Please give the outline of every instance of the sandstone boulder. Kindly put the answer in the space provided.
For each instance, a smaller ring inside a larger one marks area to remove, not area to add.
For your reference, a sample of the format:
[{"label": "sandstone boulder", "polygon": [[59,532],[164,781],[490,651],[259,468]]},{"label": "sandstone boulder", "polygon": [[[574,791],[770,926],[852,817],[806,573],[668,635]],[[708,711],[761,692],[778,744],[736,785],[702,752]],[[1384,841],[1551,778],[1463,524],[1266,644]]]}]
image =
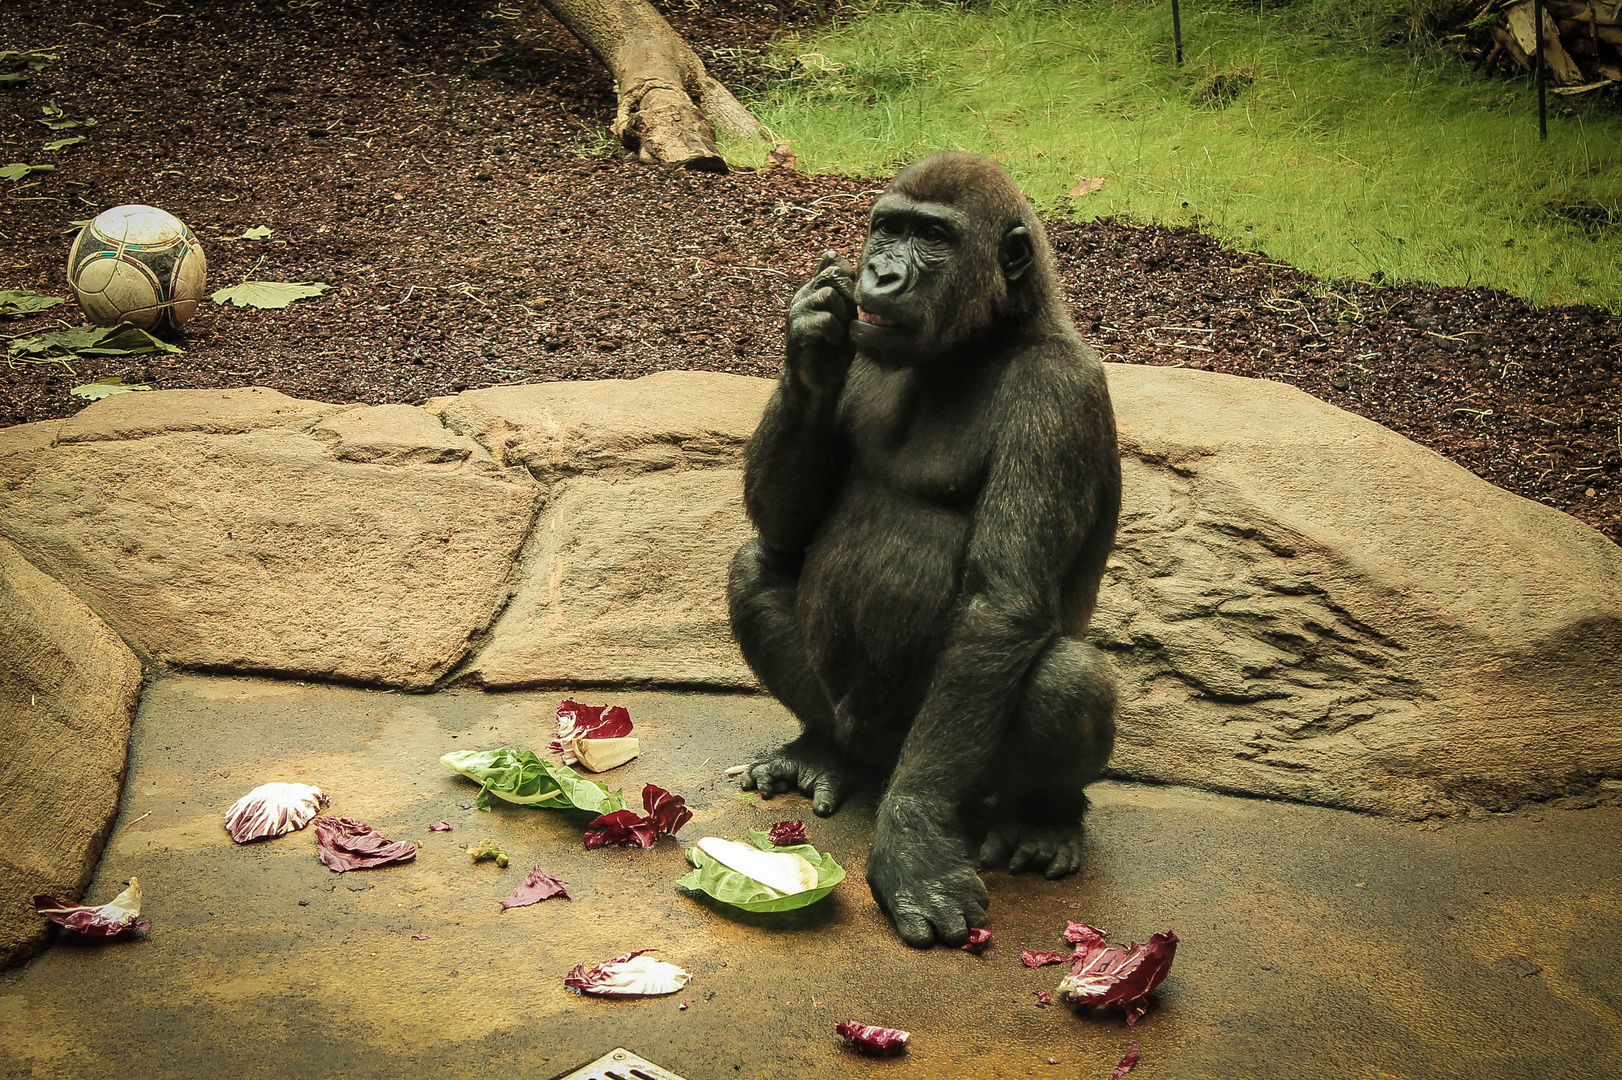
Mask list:
[{"label": "sandstone boulder", "polygon": [[613,380],[496,387],[430,400],[424,408],[440,417],[451,431],[477,438],[502,464],[523,465],[541,482],[548,484],[574,475],[606,473],[614,475],[716,465],[735,466],[765,407],[773,385],[772,381],[718,373],[662,372],[634,380]]},{"label": "sandstone boulder", "polygon": [[89,608],[27,562],[14,546],[0,539],[0,747],[0,930],[0,970],[28,958],[55,930],[36,914],[31,897],[42,892],[76,900],[88,883],[116,815],[125,770],[131,720],[140,695],[143,671],[132,652]]},{"label": "sandstone boulder", "polygon": [[508,575],[541,501],[540,487],[522,470],[503,468],[472,441],[449,433],[429,414],[406,406],[343,409],[289,399],[272,391],[177,391],[121,394],[90,406],[70,420],[7,430],[0,439],[0,533],[91,607],[139,653],[165,665],[195,669],[255,671],[424,689],[451,669],[490,624],[509,595]]}]

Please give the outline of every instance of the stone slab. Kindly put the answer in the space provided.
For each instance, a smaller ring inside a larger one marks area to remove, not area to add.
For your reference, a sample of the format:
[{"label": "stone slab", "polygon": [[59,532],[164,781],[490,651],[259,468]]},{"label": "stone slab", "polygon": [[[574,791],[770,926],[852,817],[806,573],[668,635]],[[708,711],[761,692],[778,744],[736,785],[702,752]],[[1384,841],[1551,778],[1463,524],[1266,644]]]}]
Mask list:
[{"label": "stone slab", "polygon": [[142,687],[142,666],[120,639],[77,598],[29,564],[16,547],[0,539],[0,911],[0,970],[28,958],[48,941],[54,930],[36,913],[30,897],[42,893],[77,901],[88,883],[114,821],[125,772],[130,727]]},{"label": "stone slab", "polygon": [[731,556],[751,533],[741,511],[742,475],[736,468],[672,469],[607,480],[585,477],[570,481],[547,507],[523,553],[523,582],[464,677],[484,687],[507,688],[571,683],[635,685],[698,685],[750,688],[756,685],[732,638],[724,599]]},{"label": "stone slab", "polygon": [[[0,532],[84,601],[146,658],[180,668],[249,670],[424,689],[460,662],[506,601],[514,558],[540,504],[541,490],[522,470],[504,469],[470,441],[450,434],[419,409],[408,424],[391,407],[340,414],[320,437],[303,429],[332,410],[272,409],[297,418],[291,427],[253,427],[235,434],[173,429],[186,410],[169,395],[128,394],[116,398],[122,411],[105,410],[107,438],[92,438],[84,410],[73,440],[0,455]],[[142,420],[141,403],[161,405],[156,416]]]},{"label": "stone slab", "polygon": [[430,400],[423,408],[440,416],[450,430],[477,438],[501,463],[523,465],[544,483],[574,475],[610,472],[635,473],[681,467],[735,466],[762,414],[773,385],[772,381],[727,374],[671,371],[634,379],[495,387]]}]

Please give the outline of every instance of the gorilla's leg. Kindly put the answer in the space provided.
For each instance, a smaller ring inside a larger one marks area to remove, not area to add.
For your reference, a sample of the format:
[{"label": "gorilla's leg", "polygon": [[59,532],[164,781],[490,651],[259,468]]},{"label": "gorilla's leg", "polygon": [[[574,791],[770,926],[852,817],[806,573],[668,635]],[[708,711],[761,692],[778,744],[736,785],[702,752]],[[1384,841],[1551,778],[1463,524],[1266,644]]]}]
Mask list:
[{"label": "gorilla's leg", "polygon": [[1025,685],[1012,728],[992,771],[988,801],[989,829],[980,855],[983,868],[1007,863],[1009,871],[1042,870],[1050,880],[1076,872],[1081,862],[1085,787],[1100,777],[1114,742],[1116,694],[1110,662],[1097,648],[1075,638],[1059,637],[1039,659]]},{"label": "gorilla's leg", "polygon": [[802,735],[773,752],[765,752],[750,765],[741,782],[745,790],[758,790],[765,799],[795,789],[812,799],[814,812],[822,817],[834,813],[849,787],[849,772],[834,744],[834,711],[811,664],[795,610],[798,581],[797,569],[767,549],[757,537],[742,545],[732,561],[728,591],[731,625],[745,660],[767,689],[795,715],[802,727]]}]

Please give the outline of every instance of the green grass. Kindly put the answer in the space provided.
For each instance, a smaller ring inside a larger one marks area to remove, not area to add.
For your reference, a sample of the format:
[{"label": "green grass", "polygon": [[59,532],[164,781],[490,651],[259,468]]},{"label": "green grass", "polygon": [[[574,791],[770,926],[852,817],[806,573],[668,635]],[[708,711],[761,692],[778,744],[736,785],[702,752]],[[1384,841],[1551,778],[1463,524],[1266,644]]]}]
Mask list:
[{"label": "green grass", "polygon": [[[1447,54],[1418,45],[1378,43],[1404,22],[1378,0],[1301,0],[1286,6],[1190,2],[1183,9],[1185,65],[1172,63],[1170,2],[1006,2],[963,8],[938,4],[877,5],[867,16],[815,35],[786,41],[773,54],[784,78],[748,102],[758,119],[794,145],[802,170],[880,175],[932,151],[961,148],[1003,162],[1042,212],[1088,218],[1114,215],[1141,222],[1194,223],[1229,246],[1262,252],[1326,278],[1492,286],[1539,304],[1591,303],[1622,313],[1622,114],[1591,106],[1572,111],[1553,98],[1548,143],[1538,142],[1533,90],[1523,81],[1484,80]],[[1219,74],[1253,80],[1225,105],[1200,93]],[[1088,176],[1106,178],[1100,192],[1072,201],[1064,193]],[[759,147],[728,146],[728,158],[759,164]]]}]

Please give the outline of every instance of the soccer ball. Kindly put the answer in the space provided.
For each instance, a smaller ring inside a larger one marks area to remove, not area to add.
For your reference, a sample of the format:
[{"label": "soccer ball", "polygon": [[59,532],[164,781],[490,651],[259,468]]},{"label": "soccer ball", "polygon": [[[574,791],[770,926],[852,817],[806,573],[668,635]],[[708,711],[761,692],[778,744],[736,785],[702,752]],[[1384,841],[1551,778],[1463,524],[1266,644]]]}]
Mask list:
[{"label": "soccer ball", "polygon": [[126,322],[146,330],[177,329],[194,315],[205,291],[206,261],[201,245],[186,225],[164,210],[142,205],[125,205],[106,210],[82,228],[71,247],[67,276],[79,305],[91,322],[104,327]]}]

